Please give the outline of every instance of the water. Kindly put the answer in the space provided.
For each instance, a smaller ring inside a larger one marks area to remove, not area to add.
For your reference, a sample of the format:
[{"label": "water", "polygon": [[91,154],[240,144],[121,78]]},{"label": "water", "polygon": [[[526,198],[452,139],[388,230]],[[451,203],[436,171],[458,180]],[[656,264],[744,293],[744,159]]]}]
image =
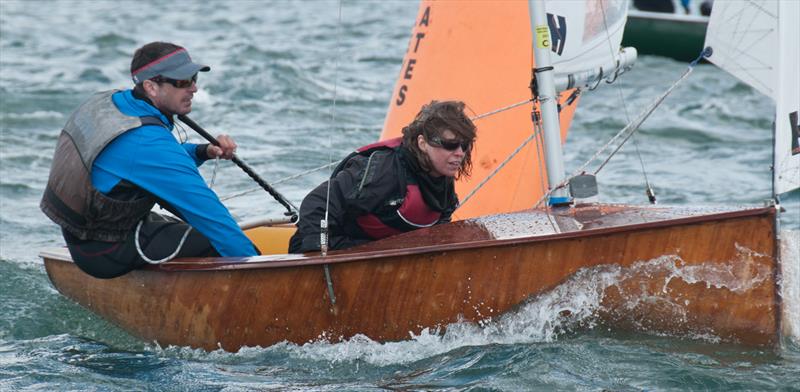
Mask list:
[{"label": "water", "polygon": [[[380,344],[359,336],[343,343],[281,344],[265,348],[247,348],[235,354],[174,347],[162,348],[136,339],[59,295],[51,286],[37,254],[40,249],[63,244],[58,230],[38,209],[57,135],[71,110],[92,91],[128,85],[129,58],[136,47],[156,39],[184,44],[196,59],[212,66],[212,72],[201,75],[193,118],[215,133],[227,132],[238,140],[240,156],[265,178],[274,181],[323,164],[377,138],[418,8],[413,2],[343,2],[338,23],[339,2],[214,1],[210,2],[0,1],[0,13],[0,390],[194,391],[335,390],[792,390],[800,383],[800,342],[788,339],[779,350],[755,350],[719,343],[700,333],[691,337],[621,334],[594,324],[590,315],[597,305],[592,289],[600,277],[614,278],[613,272],[580,275],[560,288],[559,296],[543,297],[514,314],[484,325],[456,324],[443,333],[429,330],[402,342]],[[757,204],[771,195],[769,181],[771,109],[768,100],[711,66],[701,66],[647,122],[635,140],[650,181],[663,204]],[[576,167],[679,76],[687,64],[646,56],[624,80],[584,96],[567,144],[567,169]],[[599,175],[602,201],[646,203],[641,164],[631,143]],[[781,232],[793,262],[785,273],[799,275],[800,192],[785,196]],[[226,201],[238,220],[280,215],[282,208],[261,190]],[[236,167],[226,162],[219,166],[215,188],[223,197],[253,188],[253,183]],[[324,171],[277,184],[281,192],[296,203],[327,175]],[[800,287],[785,287],[791,298],[800,298]],[[573,311],[571,320],[558,316],[565,307]],[[207,164],[203,171],[209,180],[214,166]],[[800,312],[788,315],[797,324]],[[336,91],[336,113],[330,102]]]}]

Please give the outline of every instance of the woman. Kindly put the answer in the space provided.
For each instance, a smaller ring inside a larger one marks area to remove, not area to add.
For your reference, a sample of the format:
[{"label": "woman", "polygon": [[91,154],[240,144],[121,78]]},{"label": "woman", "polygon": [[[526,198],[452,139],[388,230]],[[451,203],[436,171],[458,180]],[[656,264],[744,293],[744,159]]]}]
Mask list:
[{"label": "woman", "polygon": [[289,252],[298,253],[320,250],[320,221],[325,218],[326,207],[328,211],[329,250],[343,249],[403,232],[450,221],[452,213],[459,206],[454,187],[454,180],[470,174],[472,146],[476,137],[476,127],[464,112],[465,103],[457,101],[432,102],[423,107],[412,122],[402,130],[403,136],[362,147],[343,160],[333,172],[328,193],[328,181],[324,182],[305,197],[301,205],[297,231],[290,241]]}]

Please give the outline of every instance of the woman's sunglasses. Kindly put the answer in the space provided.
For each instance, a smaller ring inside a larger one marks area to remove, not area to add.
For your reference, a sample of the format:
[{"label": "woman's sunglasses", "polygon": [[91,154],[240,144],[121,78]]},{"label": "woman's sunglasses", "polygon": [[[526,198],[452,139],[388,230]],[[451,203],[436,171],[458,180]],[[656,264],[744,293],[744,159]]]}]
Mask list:
[{"label": "woman's sunglasses", "polygon": [[429,144],[435,146],[440,147],[448,151],[455,151],[459,147],[461,147],[462,151],[468,151],[471,147],[472,142],[468,141],[448,140],[443,140],[439,137],[433,137],[429,139]]},{"label": "woman's sunglasses", "polygon": [[197,74],[194,74],[190,79],[182,80],[177,80],[164,77],[159,75],[151,79],[153,81],[157,83],[168,83],[172,85],[177,88],[183,89],[184,88],[188,88],[195,84],[197,80]]}]

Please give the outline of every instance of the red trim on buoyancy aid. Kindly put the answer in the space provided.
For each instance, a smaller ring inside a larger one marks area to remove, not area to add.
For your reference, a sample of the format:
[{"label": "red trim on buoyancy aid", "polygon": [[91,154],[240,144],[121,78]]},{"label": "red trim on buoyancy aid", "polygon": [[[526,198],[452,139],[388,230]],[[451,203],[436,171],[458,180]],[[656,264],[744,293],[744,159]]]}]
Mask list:
[{"label": "red trim on buoyancy aid", "polygon": [[359,153],[364,153],[373,150],[381,148],[386,148],[393,149],[399,147],[402,143],[402,137],[397,137],[390,139],[383,140],[367,145],[363,146],[355,150]]},{"label": "red trim on buoyancy aid", "polygon": [[367,214],[357,217],[356,220],[357,224],[366,235],[375,240],[384,238],[402,233],[402,231],[389,226],[384,223],[374,214]]},{"label": "red trim on buoyancy aid", "polygon": [[359,216],[356,221],[360,228],[372,239],[381,239],[404,232],[435,225],[441,217],[441,213],[433,210],[426,204],[417,184],[406,186],[406,194],[402,204],[394,211],[398,216],[406,225],[405,230],[403,230],[390,226],[385,223],[375,214],[367,214]]},{"label": "red trim on buoyancy aid", "polygon": [[[405,185],[405,193],[402,204],[395,209],[384,212],[379,216],[375,214],[366,214],[356,217],[356,223],[366,235],[373,239],[381,239],[404,232],[437,224],[442,214],[433,210],[425,203],[418,185],[414,184],[406,185],[406,181],[402,181],[401,186]],[[396,149],[402,145],[402,136],[397,138],[387,139],[358,148],[354,154],[368,156],[375,151],[381,149]],[[340,167],[344,167],[345,158]],[[339,167],[333,172],[338,173]]]},{"label": "red trim on buoyancy aid", "polygon": [[418,228],[433,226],[441,218],[441,213],[433,210],[426,204],[424,200],[418,185],[408,185],[406,188],[406,195],[402,205],[397,210],[397,214],[407,223]]}]

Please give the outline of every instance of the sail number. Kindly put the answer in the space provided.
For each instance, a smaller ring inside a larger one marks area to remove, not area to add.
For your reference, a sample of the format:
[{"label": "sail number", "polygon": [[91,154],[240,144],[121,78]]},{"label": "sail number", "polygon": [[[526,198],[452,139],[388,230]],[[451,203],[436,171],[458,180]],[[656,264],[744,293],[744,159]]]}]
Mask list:
[{"label": "sail number", "polygon": [[[420,47],[421,42],[425,37],[425,31],[423,30],[429,26],[430,18],[430,6],[427,6],[420,20],[417,25],[417,30],[413,36],[408,48],[409,52],[406,63],[404,65],[402,72],[402,80],[411,80],[413,77],[413,71],[417,61],[415,57]],[[404,83],[398,90],[397,96],[395,102],[397,106],[401,106],[405,101],[408,90],[408,85]]]}]

